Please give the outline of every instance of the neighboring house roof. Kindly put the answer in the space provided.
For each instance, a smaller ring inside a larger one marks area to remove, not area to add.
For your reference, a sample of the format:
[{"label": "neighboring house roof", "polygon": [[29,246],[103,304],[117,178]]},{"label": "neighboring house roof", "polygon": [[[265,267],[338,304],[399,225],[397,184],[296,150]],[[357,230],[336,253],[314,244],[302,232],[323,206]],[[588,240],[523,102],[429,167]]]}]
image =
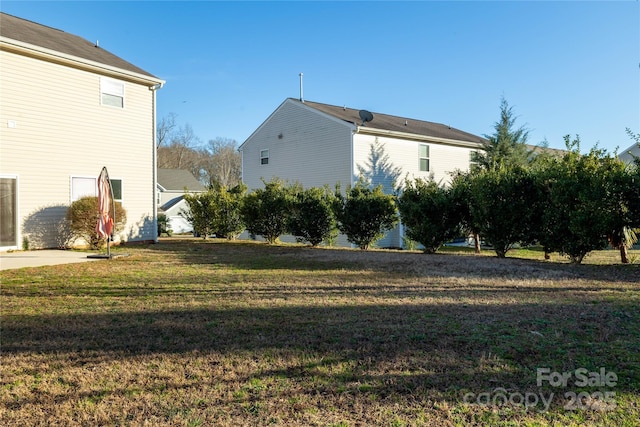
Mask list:
[{"label": "neighboring house roof", "polygon": [[156,77],[142,69],[103,49],[95,43],[86,40],[78,36],[53,28],[4,13],[0,13],[0,36],[6,44],[8,38],[31,46],[35,46],[74,57],[105,65],[155,79]]},{"label": "neighboring house roof", "polygon": [[184,200],[184,196],[179,196],[170,200],[164,204],[159,208],[162,211],[166,212],[168,211],[179,203]]},{"label": "neighboring house roof", "polygon": [[[373,112],[373,120],[363,124],[360,114],[361,110],[308,101],[304,100],[303,104],[339,119],[353,124],[357,126],[394,132],[411,134],[423,136],[450,140],[465,141],[477,143],[486,143],[485,139],[479,136],[466,132],[460,130],[447,125],[409,118],[402,117]],[[303,102],[290,98],[292,100],[298,102]]]},{"label": "neighboring house roof", "polygon": [[185,188],[191,192],[197,192],[206,191],[206,189],[192,174],[192,173],[186,170],[176,169],[167,169],[159,168],[157,172],[157,181],[159,186],[161,186],[163,191],[177,191],[184,192]]}]

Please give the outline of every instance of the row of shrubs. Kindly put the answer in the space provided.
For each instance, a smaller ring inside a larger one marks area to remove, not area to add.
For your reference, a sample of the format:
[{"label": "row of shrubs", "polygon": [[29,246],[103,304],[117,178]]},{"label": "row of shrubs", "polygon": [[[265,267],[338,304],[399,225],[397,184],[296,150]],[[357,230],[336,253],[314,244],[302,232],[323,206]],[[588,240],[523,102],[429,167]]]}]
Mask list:
[{"label": "row of shrubs", "polygon": [[491,245],[499,257],[503,257],[515,245],[541,244],[545,251],[565,254],[575,263],[580,263],[589,252],[611,246],[620,249],[623,262],[627,262],[626,249],[637,240],[637,233],[640,226],[640,168],[627,166],[604,151],[592,149],[588,155],[582,155],[576,150],[569,150],[562,157],[540,156],[528,166],[498,166],[488,170],[453,174],[450,185],[444,186],[431,180],[407,179],[395,194],[385,194],[380,186],[374,187],[362,180],[342,193],[339,188],[308,188],[274,179],[264,183],[264,187],[247,194],[245,185],[229,189],[221,187],[199,194],[189,194],[185,198],[191,208],[187,216],[200,236],[218,235],[233,239],[246,229],[250,234],[263,236],[268,242],[275,242],[282,234],[290,234],[315,246],[323,242],[332,243],[340,232],[361,249],[365,249],[402,221],[408,237],[422,246],[425,252],[434,253],[446,242],[456,237],[471,234]]}]

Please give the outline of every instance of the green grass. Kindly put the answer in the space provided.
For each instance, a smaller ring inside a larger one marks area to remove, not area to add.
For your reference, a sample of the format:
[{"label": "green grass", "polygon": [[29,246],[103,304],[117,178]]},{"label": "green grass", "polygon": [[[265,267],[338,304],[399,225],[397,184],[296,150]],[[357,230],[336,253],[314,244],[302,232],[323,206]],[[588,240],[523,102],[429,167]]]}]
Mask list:
[{"label": "green grass", "polygon": [[[130,256],[106,261],[5,271],[0,274],[2,286],[2,362],[0,366],[0,425],[15,425],[227,425],[411,426],[422,425],[636,425],[640,415],[640,285],[640,265],[617,265],[614,251],[594,254],[590,265],[572,266],[560,259],[543,262],[541,252],[521,250],[504,259],[450,250],[436,255],[395,251],[360,251],[171,238],[149,247],[114,248]],[[619,380],[614,387],[536,386],[536,368],[570,373],[581,367],[596,372],[602,367],[617,374]],[[510,396],[555,393],[549,411],[513,403],[482,406],[464,396],[487,394],[494,398],[503,391]],[[613,391],[615,406],[605,410],[594,401],[580,401],[575,411],[565,408],[572,401],[564,393],[593,393]]]}]

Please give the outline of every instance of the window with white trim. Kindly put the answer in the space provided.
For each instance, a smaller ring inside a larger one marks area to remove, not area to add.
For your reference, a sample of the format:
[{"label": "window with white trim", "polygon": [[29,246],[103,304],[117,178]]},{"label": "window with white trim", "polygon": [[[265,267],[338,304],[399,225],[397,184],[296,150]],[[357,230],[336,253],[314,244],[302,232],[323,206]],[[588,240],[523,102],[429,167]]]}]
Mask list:
[{"label": "window with white trim", "polygon": [[260,151],[260,161],[261,165],[265,165],[269,163],[269,149],[265,149]]},{"label": "window with white trim", "polygon": [[103,77],[100,77],[101,99],[101,104],[115,107],[124,108],[125,87],[124,82]]},{"label": "window with white trim", "polygon": [[419,170],[424,172],[428,172],[430,169],[429,146],[430,145],[424,144],[420,144],[419,147]]},{"label": "window with white trim", "polygon": [[[85,196],[97,196],[97,178],[91,177],[72,176],[71,179],[71,203]],[[122,179],[110,179],[115,202],[122,202]]]}]

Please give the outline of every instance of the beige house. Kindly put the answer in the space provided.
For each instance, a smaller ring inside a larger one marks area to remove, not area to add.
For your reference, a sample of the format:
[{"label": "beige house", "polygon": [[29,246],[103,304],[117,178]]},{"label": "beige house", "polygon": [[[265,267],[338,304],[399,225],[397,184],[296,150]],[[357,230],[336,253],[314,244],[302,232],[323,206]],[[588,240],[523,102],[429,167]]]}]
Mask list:
[{"label": "beige house", "polygon": [[114,238],[130,241],[153,241],[157,240],[156,209],[155,136],[156,90],[162,87],[164,81],[103,49],[98,45],[66,32],[2,13],[0,17],[0,172],[0,249],[57,247],[66,243],[64,220],[67,207],[81,196],[96,194],[96,180],[103,166],[107,167],[114,187],[115,197],[127,211],[126,230]]}]

